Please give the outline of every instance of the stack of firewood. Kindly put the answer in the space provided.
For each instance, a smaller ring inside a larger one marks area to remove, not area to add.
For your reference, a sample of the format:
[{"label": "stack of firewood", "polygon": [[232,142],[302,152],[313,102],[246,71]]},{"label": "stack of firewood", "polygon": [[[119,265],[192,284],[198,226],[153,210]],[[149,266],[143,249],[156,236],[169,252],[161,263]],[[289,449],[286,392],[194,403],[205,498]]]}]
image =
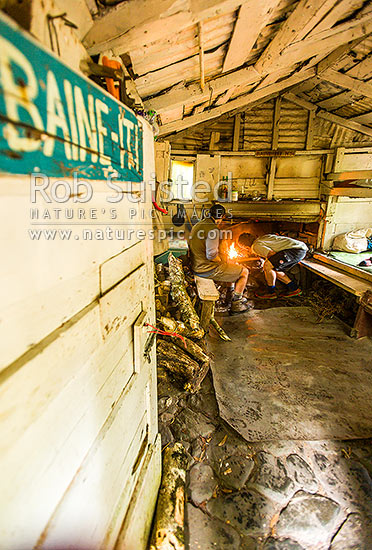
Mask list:
[{"label": "stack of firewood", "polygon": [[158,366],[166,369],[187,391],[194,392],[198,390],[209,369],[210,359],[206,351],[205,332],[201,326],[198,312],[197,293],[193,275],[185,260],[185,264],[179,259],[170,254],[168,267],[161,264],[155,265],[155,284],[157,325],[160,329],[157,339],[157,358]]}]

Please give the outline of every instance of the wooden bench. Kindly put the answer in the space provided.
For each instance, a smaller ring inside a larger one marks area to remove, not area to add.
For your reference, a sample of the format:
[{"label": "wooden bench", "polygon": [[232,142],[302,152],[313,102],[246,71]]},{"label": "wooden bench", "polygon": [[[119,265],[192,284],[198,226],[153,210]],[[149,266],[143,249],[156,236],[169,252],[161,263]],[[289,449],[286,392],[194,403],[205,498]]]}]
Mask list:
[{"label": "wooden bench", "polygon": [[372,289],[372,284],[367,281],[358,278],[348,273],[342,271],[332,266],[325,264],[318,260],[311,259],[301,260],[301,265],[320,276],[342,288],[357,297],[358,302],[360,301],[365,292]]},{"label": "wooden bench", "polygon": [[336,285],[355,296],[359,307],[351,333],[351,336],[358,338],[365,336],[372,336],[372,283],[368,281],[365,276],[360,278],[350,273],[332,265],[328,262],[323,261],[321,255],[317,254],[311,259],[302,260],[300,265]]},{"label": "wooden bench", "polygon": [[198,296],[201,302],[201,316],[200,316],[202,328],[207,331],[214,311],[214,306],[219,297],[219,293],[213,280],[201,277],[195,275],[194,277],[197,288]]}]

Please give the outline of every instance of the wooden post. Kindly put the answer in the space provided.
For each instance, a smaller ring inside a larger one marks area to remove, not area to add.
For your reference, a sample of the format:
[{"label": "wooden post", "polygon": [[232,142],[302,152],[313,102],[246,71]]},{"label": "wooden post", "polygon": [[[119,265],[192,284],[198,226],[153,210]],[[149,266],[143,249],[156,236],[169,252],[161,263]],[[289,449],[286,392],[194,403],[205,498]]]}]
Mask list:
[{"label": "wooden post", "polygon": [[280,96],[276,98],[275,102],[274,113],[273,126],[272,145],[272,149],[274,150],[278,148],[279,130],[280,115],[281,107],[281,103],[282,101]]},{"label": "wooden post", "polygon": [[308,117],[308,122],[306,140],[306,149],[308,150],[312,149],[313,143],[314,122],[315,112],[309,110]]},{"label": "wooden post", "polygon": [[[273,124],[272,149],[275,150],[278,148],[279,134],[279,128],[281,105],[282,100],[281,97],[277,97],[275,101]],[[273,157],[270,161],[270,165],[269,169],[267,185],[267,197],[270,201],[273,197],[275,178],[277,163],[277,159]]]},{"label": "wooden post", "polygon": [[202,92],[204,91],[205,83],[205,76],[204,57],[203,36],[202,24],[200,21],[198,24],[198,28],[199,50],[199,54],[200,76],[200,87]]},{"label": "wooden post", "polygon": [[239,151],[240,134],[241,122],[241,113],[239,113],[235,115],[234,119],[233,140],[233,146],[232,150],[235,151]]},{"label": "wooden post", "polygon": [[271,158],[270,161],[270,166],[268,175],[267,190],[267,199],[270,200],[273,198],[274,185],[275,179],[276,170],[277,162],[276,158]]},{"label": "wooden post", "polygon": [[342,170],[342,164],[345,152],[345,148],[344,147],[341,147],[337,148],[334,164],[333,172],[341,172]]},{"label": "wooden post", "polygon": [[213,315],[214,309],[214,301],[202,301],[201,314],[200,318],[201,320],[201,325],[204,330],[207,331],[209,327],[211,319]]},{"label": "wooden post", "polygon": [[210,137],[209,146],[209,150],[211,151],[217,149],[217,147],[216,147],[220,139],[220,132],[214,131],[212,131]]}]

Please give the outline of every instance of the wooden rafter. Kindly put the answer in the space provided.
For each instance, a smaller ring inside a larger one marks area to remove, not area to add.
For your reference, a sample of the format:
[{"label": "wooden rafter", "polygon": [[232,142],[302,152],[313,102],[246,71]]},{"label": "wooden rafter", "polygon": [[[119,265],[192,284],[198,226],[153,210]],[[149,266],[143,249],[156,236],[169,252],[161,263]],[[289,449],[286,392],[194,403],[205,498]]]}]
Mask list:
[{"label": "wooden rafter", "polygon": [[366,79],[372,77],[372,55],[371,53],[361,61],[345,72],[348,76],[353,77],[360,79]]},{"label": "wooden rafter", "polygon": [[198,22],[198,35],[199,51],[199,55],[200,77],[200,87],[202,93],[204,91],[205,83],[205,72],[204,53],[203,32],[202,22]]},{"label": "wooden rafter", "polygon": [[330,68],[340,61],[344,57],[354,48],[361,42],[365,39],[364,35],[351,42],[342,45],[333,50],[332,52],[322,59],[316,60],[317,67],[317,71],[318,75]]},{"label": "wooden rafter", "polygon": [[213,99],[217,96],[227,91],[232,87],[237,86],[246,86],[260,81],[260,76],[253,67],[249,67],[236,71],[231,74],[218,77],[207,82],[204,92],[201,92],[199,85],[193,84],[182,87],[177,87],[157,97],[145,101],[146,108],[156,110],[159,114],[170,108],[181,106],[187,103],[196,104]]},{"label": "wooden rafter", "polygon": [[[303,40],[299,42],[292,43],[283,49],[280,55],[278,55],[271,60],[271,65],[265,64],[267,70],[269,66],[271,71],[278,70],[283,67],[289,66],[306,60],[317,55],[326,55],[339,46],[368,35],[372,32],[372,15],[370,14],[362,19],[344,23],[332,29],[326,30],[312,37]],[[263,69],[260,63],[261,57],[255,67],[258,71]]]},{"label": "wooden rafter", "polygon": [[[325,28],[331,28],[340,18],[336,13],[337,5],[341,2],[338,0],[324,0],[311,18],[310,16],[308,22],[304,26],[298,33],[296,37],[297,41],[302,39],[311,34],[319,32]],[[320,27],[322,23],[325,19],[331,17],[332,17],[333,23],[328,25],[321,29]]]},{"label": "wooden rafter", "polygon": [[[372,76],[372,55],[368,55],[365,59],[356,64],[344,73],[336,73],[336,71],[329,73],[329,77],[333,77],[334,83],[329,79],[324,79],[340,87],[346,88],[347,91],[335,94],[319,103],[319,105],[327,110],[335,110],[356,100],[362,95],[369,97],[367,94],[362,94],[359,85],[361,81],[360,79],[371,78]],[[323,78],[323,73],[327,72],[330,67],[330,63],[324,63],[325,60],[318,64],[318,74]],[[353,47],[365,39],[364,37],[353,42],[352,43]],[[347,77],[356,80],[355,82],[347,81]],[[331,58],[332,54],[327,57]]]},{"label": "wooden rafter", "polygon": [[232,96],[238,92],[238,87],[236,86],[231,86],[229,89],[218,97],[214,104],[216,106],[222,105],[226,103],[230,100]]},{"label": "wooden rafter", "polygon": [[362,124],[372,124],[372,112],[370,111],[350,118],[349,120],[351,120],[355,122],[358,122]]},{"label": "wooden rafter", "polygon": [[120,55],[160,39],[175,32],[179,32],[199,22],[236,9],[245,1],[241,0],[185,0],[179,3],[172,0],[127,0],[110,9],[103,17],[96,19],[93,25],[84,38],[84,44],[91,56],[111,49],[116,54]]},{"label": "wooden rafter", "polygon": [[360,0],[338,0],[335,4],[334,8],[326,15],[312,31],[309,36],[313,36],[327,29],[331,28],[348,13],[353,10],[358,8],[361,4]]},{"label": "wooden rafter", "polygon": [[315,112],[315,116],[327,120],[347,129],[353,130],[366,135],[372,136],[372,128],[370,128],[361,124],[328,112],[322,109],[320,109],[314,104],[296,96],[295,94],[289,92],[289,93],[284,94],[284,98],[304,108]]},{"label": "wooden rafter", "polygon": [[241,5],[237,18],[227,52],[224,61],[223,68],[223,72],[229,71],[243,65],[247,59],[260,33],[269,21],[273,11],[278,4],[279,0],[251,0]]},{"label": "wooden rafter", "polygon": [[261,90],[252,92],[243,96],[237,98],[224,105],[210,109],[197,115],[191,115],[182,120],[171,122],[160,127],[159,135],[167,135],[171,133],[180,131],[188,127],[210,120],[228,112],[239,109],[257,101],[262,101],[262,99],[269,99],[269,97],[275,95],[281,91],[314,76],[316,71],[314,68],[301,71],[284,80],[269,86]]},{"label": "wooden rafter", "polygon": [[[339,46],[324,57],[324,52],[320,53],[311,59],[308,63],[308,67],[317,66],[317,72],[320,74],[340,60],[362,41],[366,39],[364,35],[348,43]],[[258,88],[271,84],[275,82],[296,68],[297,62],[291,67],[286,66],[274,71],[270,72],[259,85]],[[315,78],[315,85],[318,83]],[[317,50],[314,49],[313,52]]]},{"label": "wooden rafter", "polygon": [[357,79],[333,70],[329,69],[322,73],[321,77],[328,82],[341,87],[349,90],[353,92],[367,97],[372,99],[372,85],[361,81]]},{"label": "wooden rafter", "polygon": [[255,66],[256,70],[261,73],[267,73],[270,67],[274,66],[277,62],[277,58],[280,56],[284,49],[295,42],[301,41],[305,36],[304,32],[309,32],[319,21],[324,14],[324,4],[329,10],[335,2],[334,1],[314,0],[300,0],[295,9],[285,22],[281,26],[278,32],[274,38],[269,44]]},{"label": "wooden rafter", "polygon": [[[209,81],[204,92],[201,92],[200,87],[194,84],[183,87],[178,87],[145,102],[146,107],[153,109],[160,113],[186,104],[191,105],[214,100],[217,96],[226,92],[231,88],[237,86],[247,86],[255,83],[259,83],[260,77],[254,66],[249,68],[240,69],[230,74],[221,76]],[[336,30],[327,31],[322,34],[322,39],[326,41],[325,51],[324,53],[321,39],[319,44],[312,39],[310,44],[306,44],[306,40],[296,45],[300,60],[318,53],[317,48],[322,48],[323,54],[328,56],[320,70],[323,70],[348,52],[352,45],[361,40],[360,36],[350,44],[344,44],[338,49],[338,43],[343,41],[350,42],[355,34],[372,30],[372,21],[370,17],[365,24],[360,22],[356,25],[352,23],[343,24]],[[272,84],[273,77],[269,74],[269,81],[265,80],[258,86],[265,89],[268,83]],[[287,67],[281,67],[276,74],[279,79],[285,72]],[[292,66],[297,60],[295,51],[290,51]],[[328,57],[329,48],[335,50],[334,40],[336,40],[336,52],[333,51]]]}]

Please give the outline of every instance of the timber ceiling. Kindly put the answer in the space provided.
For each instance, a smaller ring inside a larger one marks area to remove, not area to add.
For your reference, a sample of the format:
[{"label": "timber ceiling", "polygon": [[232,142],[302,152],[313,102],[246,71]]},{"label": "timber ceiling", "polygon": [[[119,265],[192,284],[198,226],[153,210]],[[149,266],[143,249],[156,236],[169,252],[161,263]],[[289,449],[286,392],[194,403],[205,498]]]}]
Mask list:
[{"label": "timber ceiling", "polygon": [[154,109],[161,117],[160,135],[164,136],[253,107],[280,95],[305,109],[312,110],[319,119],[372,137],[372,0],[366,0],[228,0],[128,0],[95,12],[92,26],[82,40],[91,55],[110,52],[121,57],[131,69],[138,92],[147,109]]}]

